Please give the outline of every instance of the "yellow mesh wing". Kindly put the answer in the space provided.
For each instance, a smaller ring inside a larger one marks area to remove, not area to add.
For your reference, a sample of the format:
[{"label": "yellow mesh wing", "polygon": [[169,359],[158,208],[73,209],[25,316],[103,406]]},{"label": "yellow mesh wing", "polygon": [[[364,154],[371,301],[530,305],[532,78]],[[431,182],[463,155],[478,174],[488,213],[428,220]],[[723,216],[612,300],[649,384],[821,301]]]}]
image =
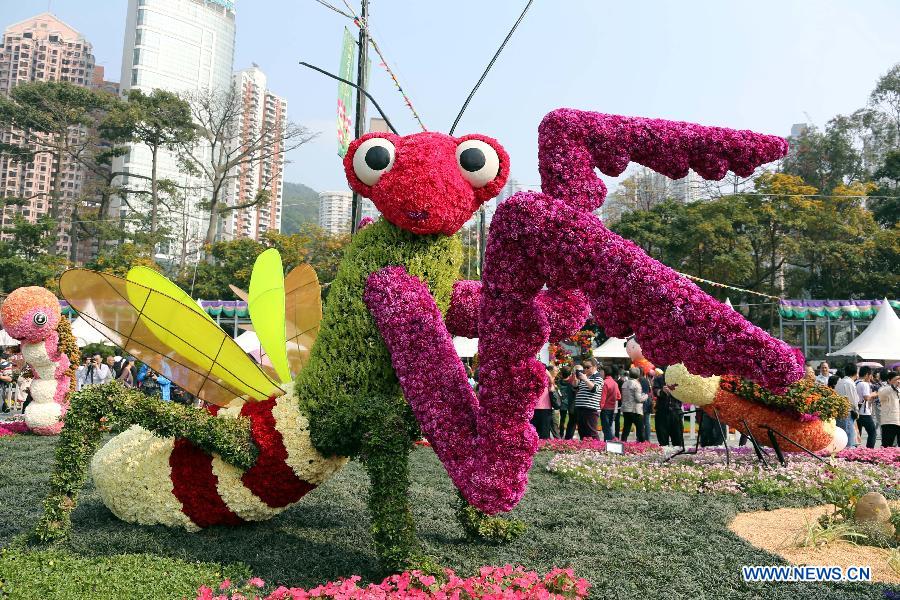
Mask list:
[{"label": "yellow mesh wing", "polygon": [[226,407],[237,398],[261,400],[284,393],[207,314],[161,292],[132,281],[83,269],[74,269],[65,272],[60,279],[60,293],[83,318],[111,341],[171,380],[190,393],[211,403]]},{"label": "yellow mesh wing", "polygon": [[286,333],[289,362],[294,373],[298,373],[306,363],[318,333],[322,316],[321,288],[315,271],[309,264],[302,264],[291,270],[285,278],[285,299]]},{"label": "yellow mesh wing", "polygon": [[286,348],[285,315],[285,283],[280,253],[273,247],[261,253],[255,261],[248,292],[248,310],[257,337],[280,381],[284,383],[291,381],[291,376]]}]

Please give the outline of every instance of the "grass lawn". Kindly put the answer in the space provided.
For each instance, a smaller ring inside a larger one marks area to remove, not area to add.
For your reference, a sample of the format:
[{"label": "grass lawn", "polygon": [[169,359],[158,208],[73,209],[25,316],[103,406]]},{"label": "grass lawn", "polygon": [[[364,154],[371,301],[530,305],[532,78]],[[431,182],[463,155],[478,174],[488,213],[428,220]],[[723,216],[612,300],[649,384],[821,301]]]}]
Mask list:
[{"label": "grass lawn", "polygon": [[[359,464],[354,462],[296,506],[273,520],[240,528],[216,528],[195,534],[163,528],[130,525],[115,519],[89,485],[73,515],[73,535],[68,543],[48,551],[21,548],[15,538],[36,523],[52,466],[55,439],[21,435],[0,439],[0,546],[6,547],[0,559],[0,598],[191,598],[199,584],[213,584],[226,576],[241,579],[253,574],[272,584],[311,586],[352,574],[380,580],[369,534],[365,504],[366,478]],[[528,493],[513,515],[529,523],[525,536],[511,545],[498,547],[467,543],[453,515],[454,488],[431,450],[423,447],[412,454],[412,507],[426,550],[440,562],[463,575],[473,574],[481,565],[514,563],[543,573],[555,566],[574,566],[576,574],[592,581],[594,597],[649,600],[655,598],[816,600],[882,597],[881,587],[873,585],[745,584],[740,581],[740,565],[780,564],[778,558],[754,548],[728,531],[726,525],[737,510],[763,508],[765,503],[719,496],[599,491],[586,484],[563,480],[544,470],[552,454],[544,451],[537,456]]]}]

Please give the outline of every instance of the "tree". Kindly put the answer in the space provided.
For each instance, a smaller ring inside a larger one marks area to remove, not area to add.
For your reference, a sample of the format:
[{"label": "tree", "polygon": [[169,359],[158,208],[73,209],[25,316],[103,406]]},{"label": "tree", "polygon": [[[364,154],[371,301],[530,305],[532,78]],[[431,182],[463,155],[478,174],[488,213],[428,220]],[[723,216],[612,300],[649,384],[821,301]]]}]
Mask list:
[{"label": "tree", "polygon": [[893,123],[894,129],[894,147],[900,142],[900,63],[893,66],[885,75],[881,77],[870,95],[870,104],[877,109],[887,114]]},{"label": "tree", "polygon": [[685,205],[670,201],[658,205],[649,210],[635,210],[625,213],[618,221],[611,225],[611,229],[620,235],[633,241],[652,257],[671,265],[676,263],[679,259],[670,255],[669,251],[674,233],[672,225],[676,220],[680,219],[686,209]]},{"label": "tree", "polygon": [[344,252],[350,241],[350,234],[332,234],[315,224],[307,223],[302,226],[298,234],[306,239],[305,244],[307,252],[306,260],[315,270],[321,284],[328,284],[335,279],[339,265],[343,257]]},{"label": "tree", "polygon": [[883,164],[874,172],[874,179],[880,183],[873,195],[877,197],[868,201],[877,221],[883,226],[890,229],[900,222],[900,150],[893,150],[887,154]]},{"label": "tree", "polygon": [[[243,107],[240,90],[233,86],[226,90],[201,90],[186,97],[191,109],[192,117],[197,126],[197,142],[179,144],[182,163],[186,171],[197,176],[203,181],[202,190],[204,196],[203,209],[210,214],[205,241],[207,245],[213,244],[217,235],[219,218],[227,212],[254,206],[265,200],[265,195],[261,194],[245,203],[228,206],[226,199],[226,189],[228,182],[237,177],[239,170],[253,167],[280,153],[286,153],[301,146],[315,137],[307,128],[291,123],[285,123],[283,127],[265,120],[260,128],[242,128]],[[263,182],[262,191],[266,190],[269,182]]]},{"label": "tree", "polygon": [[252,238],[241,238],[233,241],[220,241],[209,246],[208,252],[214,261],[199,261],[194,269],[183,272],[177,283],[194,298],[217,299],[233,298],[233,295],[228,286],[232,284],[243,289],[248,289],[253,266],[257,256],[265,250],[265,246]]},{"label": "tree", "polygon": [[112,140],[123,142],[135,142],[147,146],[151,155],[149,233],[151,237],[155,236],[158,228],[159,184],[158,169],[159,153],[161,149],[174,150],[180,146],[192,143],[196,138],[196,127],[192,119],[191,108],[188,102],[171,92],[159,89],[153,90],[149,95],[135,89],[128,92],[127,102],[117,104],[104,119],[100,127],[104,136]]},{"label": "tree", "polygon": [[854,135],[856,131],[856,125],[850,118],[839,115],[828,123],[824,132],[820,132],[817,128],[811,127],[797,138],[792,139],[791,151],[783,162],[783,173],[796,176],[816,187],[826,194],[842,183],[846,183],[862,176],[862,159],[860,153],[854,146]]},{"label": "tree", "polygon": [[100,252],[96,258],[86,264],[87,268],[100,272],[107,273],[125,278],[129,269],[135,266],[145,266],[159,271],[160,267],[154,260],[147,246],[126,242]]},{"label": "tree", "polygon": [[616,190],[609,195],[603,208],[603,217],[606,222],[613,223],[619,220],[627,212],[636,210],[647,211],[669,199],[672,193],[673,180],[646,167],[638,167],[629,176],[621,180]]},{"label": "tree", "polygon": [[0,291],[8,293],[19,287],[34,285],[47,287],[54,291],[58,275],[69,265],[65,258],[54,255],[49,252],[56,240],[56,222],[46,216],[31,224],[21,216],[17,216],[13,227],[4,228],[2,232],[13,235],[14,239],[10,241],[0,241]]},{"label": "tree", "polygon": [[27,82],[16,86],[11,90],[8,97],[0,97],[0,126],[14,128],[22,137],[22,143],[15,145],[4,145],[3,151],[20,162],[31,162],[38,154],[49,154],[53,156],[54,166],[50,189],[49,214],[52,221],[60,222],[64,209],[60,195],[63,162],[66,157],[77,157],[83,154],[88,144],[88,131],[91,125],[96,122],[98,114],[109,107],[114,100],[114,96],[65,82]]}]

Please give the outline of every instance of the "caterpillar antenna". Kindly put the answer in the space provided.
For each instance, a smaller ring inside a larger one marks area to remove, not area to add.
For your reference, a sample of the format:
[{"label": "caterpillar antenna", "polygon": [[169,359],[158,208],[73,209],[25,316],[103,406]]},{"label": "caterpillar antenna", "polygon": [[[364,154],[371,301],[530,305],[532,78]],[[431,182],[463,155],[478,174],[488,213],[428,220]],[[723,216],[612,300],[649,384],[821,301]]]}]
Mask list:
[{"label": "caterpillar antenna", "polygon": [[365,90],[361,88],[355,83],[333,74],[318,67],[300,60],[299,64],[346,84],[347,84],[360,91],[370,100],[378,111],[388,127],[395,135],[400,135],[390,121],[375,99]]},{"label": "caterpillar antenna", "polygon": [[514,24],[489,63],[487,67],[465,101],[450,130],[448,135],[452,135],[469,103],[480,86],[502,51],[523,19],[533,2],[533,0],[528,1],[520,16]]}]

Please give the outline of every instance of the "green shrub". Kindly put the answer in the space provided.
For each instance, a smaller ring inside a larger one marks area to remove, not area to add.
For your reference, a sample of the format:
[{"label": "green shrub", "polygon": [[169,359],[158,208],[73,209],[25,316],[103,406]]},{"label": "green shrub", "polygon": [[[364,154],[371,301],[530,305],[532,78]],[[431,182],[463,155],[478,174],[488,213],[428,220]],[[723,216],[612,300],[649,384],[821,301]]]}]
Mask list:
[{"label": "green shrub", "polygon": [[308,363],[298,377],[297,392],[301,409],[309,417],[312,442],[322,454],[360,457],[371,480],[368,500],[376,549],[384,567],[391,571],[402,570],[410,566],[421,567],[428,562],[416,550],[418,544],[407,498],[409,489],[408,455],[420,434],[416,420],[403,396],[386,347],[363,300],[366,281],[369,275],[387,266],[399,265],[425,282],[442,311],[446,311],[462,257],[461,244],[457,237],[411,234],[381,219],[355,235],[331,285],[319,333]]},{"label": "green shrub", "polygon": [[525,533],[527,526],[523,521],[513,518],[498,516],[490,516],[470,505],[460,495],[457,499],[456,508],[456,516],[470,541],[481,541],[493,544],[503,544],[508,543],[520,537]]}]

